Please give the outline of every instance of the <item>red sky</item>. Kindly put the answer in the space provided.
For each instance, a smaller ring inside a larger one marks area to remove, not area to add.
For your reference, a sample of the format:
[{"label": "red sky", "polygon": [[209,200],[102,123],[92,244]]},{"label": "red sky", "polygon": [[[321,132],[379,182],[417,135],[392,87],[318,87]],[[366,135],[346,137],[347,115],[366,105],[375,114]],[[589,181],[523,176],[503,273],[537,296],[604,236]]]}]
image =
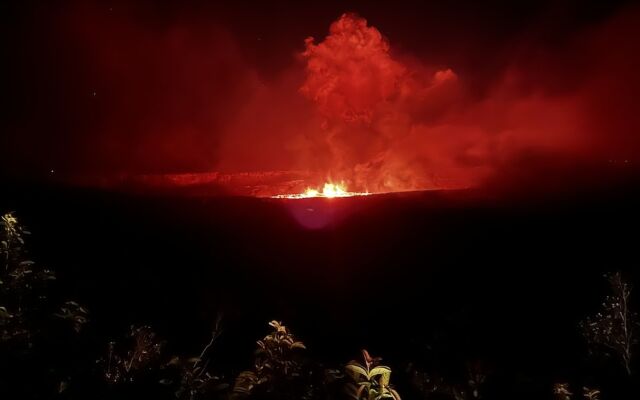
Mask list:
[{"label": "red sky", "polygon": [[607,7],[581,2],[524,2],[519,7],[502,2],[420,6],[408,1],[386,5],[325,3],[309,10],[284,1],[249,9],[227,5],[211,6],[199,1],[180,6],[167,2],[66,3],[62,6],[36,2],[7,9],[3,31],[9,68],[0,166],[6,175],[41,174],[53,168],[64,172],[125,173],[310,169],[358,189],[379,190],[475,184],[519,170],[534,170],[542,164],[603,163],[635,163],[640,145],[636,94],[639,88],[640,10],[620,2]]}]

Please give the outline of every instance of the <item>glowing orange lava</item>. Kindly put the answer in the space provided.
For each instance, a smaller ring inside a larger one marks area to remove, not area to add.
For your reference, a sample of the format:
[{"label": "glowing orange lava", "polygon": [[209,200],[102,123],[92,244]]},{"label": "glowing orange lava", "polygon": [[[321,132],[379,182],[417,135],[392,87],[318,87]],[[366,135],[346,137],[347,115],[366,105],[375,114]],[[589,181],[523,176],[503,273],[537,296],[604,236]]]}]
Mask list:
[{"label": "glowing orange lava", "polygon": [[344,184],[332,183],[326,182],[321,190],[311,188],[307,188],[304,193],[294,194],[287,194],[271,196],[274,198],[298,199],[311,198],[332,198],[341,197],[364,196],[369,195],[369,192],[348,192]]}]

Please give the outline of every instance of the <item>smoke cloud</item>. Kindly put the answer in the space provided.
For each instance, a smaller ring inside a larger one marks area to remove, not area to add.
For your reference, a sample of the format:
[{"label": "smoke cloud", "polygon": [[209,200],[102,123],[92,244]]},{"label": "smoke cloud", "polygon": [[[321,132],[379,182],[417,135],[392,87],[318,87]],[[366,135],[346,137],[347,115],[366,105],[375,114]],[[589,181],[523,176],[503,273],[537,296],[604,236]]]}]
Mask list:
[{"label": "smoke cloud", "polygon": [[[290,171],[308,171],[311,186],[327,181],[342,181],[352,191],[383,191],[476,186],[493,180],[516,182],[544,165],[623,164],[629,169],[636,168],[640,124],[636,96],[640,89],[640,31],[640,13],[636,7],[621,7],[608,18],[572,27],[549,42],[536,23],[493,46],[474,41],[473,32],[455,37],[422,35],[430,50],[413,49],[385,27],[385,19],[379,17],[375,25],[354,13],[343,14],[330,23],[327,35],[307,31],[308,20],[293,21],[290,36],[282,24],[257,17],[241,26],[230,26],[224,16],[214,20],[199,16],[197,12],[162,13],[147,4],[109,8],[98,3],[73,3],[65,7],[43,6],[2,29],[5,37],[23,34],[21,41],[7,50],[16,61],[7,88],[12,101],[7,105],[10,115],[4,123],[3,149],[12,149],[1,160],[3,170],[63,170],[102,173]],[[258,22],[261,32],[247,30]],[[465,48],[471,56],[465,64]]]},{"label": "smoke cloud", "polygon": [[[618,135],[633,137],[638,121],[628,106],[632,102],[628,85],[638,85],[638,80],[619,56],[637,58],[626,41],[637,42],[636,36],[627,36],[620,43],[618,36],[635,18],[616,19],[584,37],[578,37],[566,45],[571,57],[586,57],[592,62],[585,71],[568,69],[561,55],[534,48],[522,49],[483,97],[473,98],[460,77],[450,68],[438,68],[423,61],[403,61],[402,57],[392,55],[389,43],[376,28],[368,25],[366,20],[354,14],[345,14],[332,24],[329,35],[317,45],[311,37],[305,43],[306,79],[300,91],[313,102],[323,119],[321,133],[310,141],[315,148],[328,148],[320,155],[325,158],[328,178],[345,181],[358,190],[379,191],[474,186],[513,167],[514,160],[532,154],[549,154],[574,160],[589,158],[604,161],[603,144],[616,160],[624,150]],[[568,88],[563,88],[563,78],[573,79],[572,74],[583,75]],[[619,115],[611,122],[611,110]],[[629,145],[638,147],[635,138]]]}]

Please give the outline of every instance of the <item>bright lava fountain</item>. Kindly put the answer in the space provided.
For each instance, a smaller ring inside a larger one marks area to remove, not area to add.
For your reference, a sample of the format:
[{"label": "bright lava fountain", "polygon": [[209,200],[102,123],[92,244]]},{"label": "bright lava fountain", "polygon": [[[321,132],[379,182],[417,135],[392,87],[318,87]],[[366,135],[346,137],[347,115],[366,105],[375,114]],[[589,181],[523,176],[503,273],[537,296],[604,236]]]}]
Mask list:
[{"label": "bright lava fountain", "polygon": [[307,188],[304,193],[276,195],[272,196],[272,198],[296,199],[313,198],[331,198],[342,197],[365,196],[371,194],[368,192],[349,192],[343,184],[337,184],[326,182],[321,190],[311,188]]}]

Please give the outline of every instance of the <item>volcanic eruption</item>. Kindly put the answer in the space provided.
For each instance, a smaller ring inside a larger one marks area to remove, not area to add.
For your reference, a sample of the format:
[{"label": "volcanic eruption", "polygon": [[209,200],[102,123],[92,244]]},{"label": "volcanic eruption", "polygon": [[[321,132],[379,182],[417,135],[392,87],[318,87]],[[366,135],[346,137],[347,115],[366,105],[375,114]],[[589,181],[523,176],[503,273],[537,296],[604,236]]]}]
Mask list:
[{"label": "volcanic eruption", "polygon": [[284,194],[271,196],[274,198],[287,198],[291,199],[320,197],[329,198],[341,197],[364,196],[369,195],[369,192],[350,192],[346,190],[344,185],[342,184],[325,183],[320,191],[313,188],[307,188],[302,194]]},{"label": "volcanic eruption", "polygon": [[430,97],[429,91],[454,90],[457,76],[449,69],[430,72],[417,76],[415,72],[391,56],[389,43],[376,28],[368,25],[366,20],[354,14],[344,14],[331,25],[329,35],[317,45],[313,38],[306,39],[303,57],[306,63],[306,78],[300,92],[314,103],[321,118],[321,128],[311,142],[323,151],[316,153],[314,164],[324,166],[323,172],[328,178],[344,182],[345,188],[368,193],[423,189],[430,185],[425,179],[424,172],[403,149],[410,134],[412,116],[409,108],[422,97]]},{"label": "volcanic eruption", "polygon": [[[6,147],[12,150],[0,162],[14,170],[88,186],[168,189],[260,197],[338,197],[392,192],[476,187],[492,181],[513,183],[517,190],[528,190],[530,181],[572,175],[571,166],[586,162],[601,170],[615,164],[630,170],[636,157],[638,121],[634,95],[640,90],[637,74],[638,8],[625,8],[594,23],[577,24],[570,32],[545,25],[538,30],[514,26],[485,42],[478,38],[487,27],[469,27],[460,36],[425,13],[431,27],[417,36],[404,33],[390,20],[371,13],[371,23],[357,13],[331,14],[314,25],[300,19],[283,31],[267,17],[262,26],[237,29],[225,22],[198,18],[190,14],[160,23],[140,19],[135,6],[110,10],[89,4],[61,6],[59,16],[33,25],[33,37],[24,38],[43,60],[24,59],[25,69],[13,71],[9,94],[16,112],[8,119]],[[37,94],[38,102],[13,94],[24,90]],[[262,40],[261,30],[270,34],[270,44]],[[558,38],[551,47],[545,34]],[[325,35],[326,23],[338,14]],[[39,65],[51,65],[42,72]]]},{"label": "volcanic eruption", "polygon": [[434,188],[434,180],[430,180],[415,154],[409,154],[406,150],[412,135],[413,121],[412,109],[435,96],[451,96],[457,89],[457,75],[450,69],[418,71],[407,66],[392,57],[389,43],[378,30],[356,14],[344,14],[331,25],[329,35],[318,44],[311,36],[305,42],[305,49],[301,56],[305,64],[305,81],[298,91],[315,106],[315,129],[304,135],[306,164],[317,166],[315,173],[321,178],[317,186],[308,186],[303,193],[277,194],[273,197],[303,198],[314,197],[343,197],[388,192]]}]

